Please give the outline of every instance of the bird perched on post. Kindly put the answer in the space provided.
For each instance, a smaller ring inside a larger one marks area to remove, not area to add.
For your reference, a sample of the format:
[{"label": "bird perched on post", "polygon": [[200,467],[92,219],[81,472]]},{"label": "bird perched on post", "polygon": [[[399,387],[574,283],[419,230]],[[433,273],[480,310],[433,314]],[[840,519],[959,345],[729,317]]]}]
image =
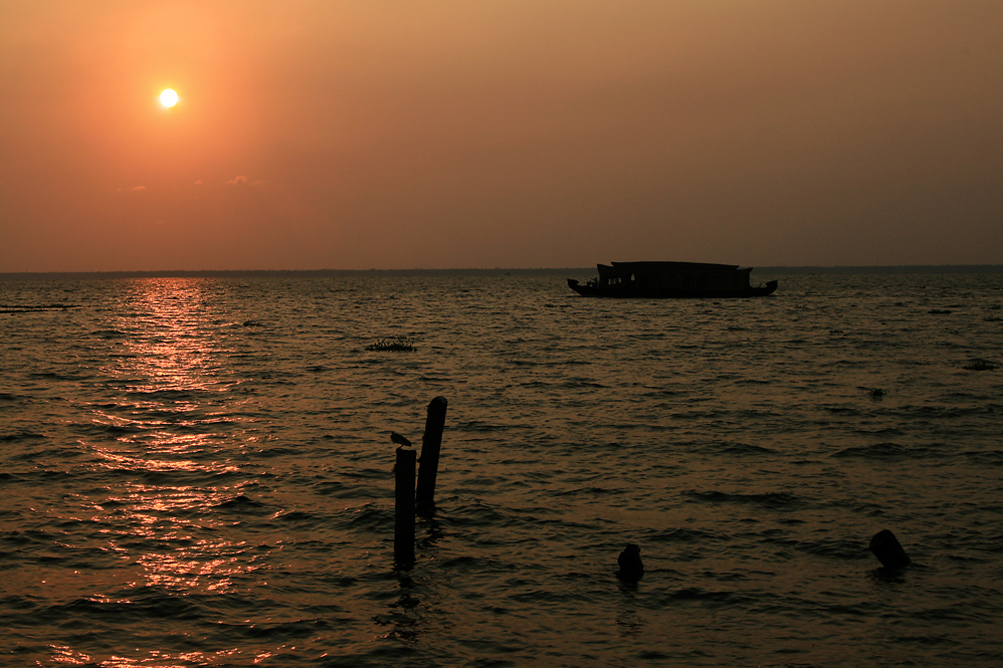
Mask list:
[{"label": "bird perched on post", "polygon": [[619,568],[618,576],[623,580],[628,581],[635,581],[639,579],[643,576],[644,570],[643,563],[640,557],[640,549],[638,545],[629,542],[619,555],[617,560]]},{"label": "bird perched on post", "polygon": [[401,435],[397,433],[392,431],[390,435],[391,441],[399,445],[407,447],[411,447],[411,443],[408,439]]},{"label": "bird perched on post", "polygon": [[[412,445],[410,441],[405,437],[396,432],[391,431],[390,436],[391,441],[399,446],[406,447],[410,448]],[[392,470],[396,471],[396,464]]]}]

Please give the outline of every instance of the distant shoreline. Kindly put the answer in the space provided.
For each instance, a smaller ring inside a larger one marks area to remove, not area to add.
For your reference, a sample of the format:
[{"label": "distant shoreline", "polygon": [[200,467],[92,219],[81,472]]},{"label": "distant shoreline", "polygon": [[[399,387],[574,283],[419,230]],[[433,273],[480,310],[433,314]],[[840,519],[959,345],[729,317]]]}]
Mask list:
[{"label": "distant shoreline", "polygon": [[[0,272],[0,280],[51,279],[112,279],[135,278],[251,278],[340,277],[479,276],[537,276],[594,274],[596,269],[592,266],[573,268],[543,268],[385,269],[259,270],[181,270],[133,271],[53,272]],[[1003,265],[879,265],[875,266],[776,266],[754,267],[756,273],[795,275],[823,274],[970,274],[1003,273]]]}]

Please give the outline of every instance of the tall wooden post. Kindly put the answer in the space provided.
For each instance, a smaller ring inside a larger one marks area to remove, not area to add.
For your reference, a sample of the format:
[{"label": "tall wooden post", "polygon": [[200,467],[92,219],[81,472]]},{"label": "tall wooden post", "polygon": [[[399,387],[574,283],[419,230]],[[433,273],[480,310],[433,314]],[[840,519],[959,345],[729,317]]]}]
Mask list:
[{"label": "tall wooden post", "polygon": [[395,515],[394,560],[399,568],[406,569],[413,565],[415,557],[415,477],[416,451],[399,447],[396,451],[395,476]]},{"label": "tall wooden post", "polygon": [[417,483],[416,498],[417,512],[424,516],[431,516],[435,510],[434,496],[441,443],[447,407],[447,400],[441,396],[437,396],[431,401],[427,409],[427,416]]}]

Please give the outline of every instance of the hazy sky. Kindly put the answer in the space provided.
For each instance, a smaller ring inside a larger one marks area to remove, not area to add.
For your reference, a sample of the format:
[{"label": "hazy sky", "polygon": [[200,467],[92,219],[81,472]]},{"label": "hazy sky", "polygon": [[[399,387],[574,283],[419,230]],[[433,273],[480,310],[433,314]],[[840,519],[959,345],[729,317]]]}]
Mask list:
[{"label": "hazy sky", "polygon": [[[451,2],[272,0],[190,2],[1,0],[0,5],[0,271],[510,267],[584,266],[611,260],[683,260],[765,265],[930,264],[1003,263],[1003,1],[843,0],[836,2],[753,0],[460,0]],[[180,93],[180,104],[165,110],[157,97],[168,86]]]}]

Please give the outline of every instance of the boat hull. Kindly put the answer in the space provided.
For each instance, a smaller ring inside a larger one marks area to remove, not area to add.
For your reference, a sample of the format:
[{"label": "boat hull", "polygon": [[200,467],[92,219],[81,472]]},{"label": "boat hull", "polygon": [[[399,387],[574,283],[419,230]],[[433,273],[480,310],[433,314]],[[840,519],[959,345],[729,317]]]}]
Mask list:
[{"label": "boat hull", "polygon": [[761,286],[736,289],[702,289],[698,288],[684,289],[645,288],[627,285],[603,287],[587,284],[583,285],[577,279],[567,279],[569,287],[580,295],[589,297],[618,298],[665,299],[678,298],[742,298],[766,296],[776,291],[778,284],[776,280],[770,281]]}]

